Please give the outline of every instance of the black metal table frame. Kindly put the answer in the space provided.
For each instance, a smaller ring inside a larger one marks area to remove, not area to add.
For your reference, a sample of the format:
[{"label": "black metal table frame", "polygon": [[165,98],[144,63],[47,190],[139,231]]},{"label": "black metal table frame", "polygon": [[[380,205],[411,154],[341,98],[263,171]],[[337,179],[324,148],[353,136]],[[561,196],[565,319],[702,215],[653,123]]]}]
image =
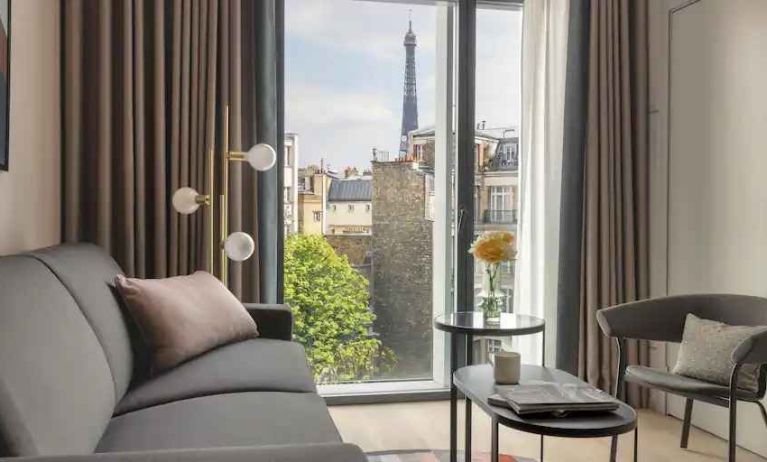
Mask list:
[{"label": "black metal table frame", "polygon": [[[491,462],[499,462],[499,419],[495,416],[491,416]],[[638,423],[633,430],[634,434],[633,461],[638,462]],[[540,433],[540,449],[539,462],[544,462],[544,435]],[[617,455],[612,449],[613,446],[611,444],[610,461],[615,462]],[[583,436],[582,438],[593,438],[590,436]],[[618,436],[613,434],[612,438],[616,438]],[[470,460],[467,457],[467,462]]]},{"label": "black metal table frame", "polygon": [[[451,339],[450,358],[450,462],[457,462],[457,388],[452,378],[458,367],[458,335],[464,335],[466,340],[465,357],[467,366],[473,363],[473,341],[475,333],[469,333],[470,329],[462,328],[447,329],[438,326],[437,328],[450,334]],[[491,329],[477,329],[475,334],[480,337],[508,337],[528,335],[542,333],[542,364],[545,365],[545,347],[546,339],[545,320],[542,320],[542,324],[536,327],[516,330],[512,332]],[[472,408],[472,401],[465,396],[465,462],[471,462]],[[540,444],[543,453],[543,435]],[[497,450],[497,427],[495,431]]]},{"label": "black metal table frame", "polygon": [[[503,425],[527,433],[540,435],[540,462],[544,462],[544,436],[554,436],[562,438],[574,438],[578,439],[611,437],[613,441],[610,448],[609,461],[615,462],[617,455],[615,440],[620,435],[634,431],[633,461],[638,462],[638,424],[635,412],[632,412],[635,418],[619,426],[608,427],[586,428],[574,431],[551,427],[538,427],[529,424],[520,426],[521,422],[511,421],[493,411],[494,406],[490,405],[480,398],[474,395],[470,388],[460,387],[467,400],[467,409],[472,405],[472,399],[483,401],[477,406],[491,418],[491,462],[499,462],[499,426]],[[470,420],[466,420],[466,432],[467,444],[466,461],[470,462],[471,450],[471,425]],[[450,382],[459,389],[455,374]],[[620,405],[627,407],[624,402]]]}]

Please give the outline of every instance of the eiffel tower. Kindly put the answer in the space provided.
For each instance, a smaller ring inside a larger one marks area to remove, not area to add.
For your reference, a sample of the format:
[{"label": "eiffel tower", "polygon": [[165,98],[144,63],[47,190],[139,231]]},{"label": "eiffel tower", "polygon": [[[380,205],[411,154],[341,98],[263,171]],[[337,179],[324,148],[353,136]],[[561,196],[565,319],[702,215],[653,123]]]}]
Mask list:
[{"label": "eiffel tower", "polygon": [[418,128],[418,110],[417,99],[416,76],[415,49],[417,45],[416,36],[412,29],[412,17],[409,22],[409,28],[404,39],[404,45],[406,52],[403,105],[402,122],[400,146],[400,157],[404,158],[407,154],[408,146],[408,133]]}]

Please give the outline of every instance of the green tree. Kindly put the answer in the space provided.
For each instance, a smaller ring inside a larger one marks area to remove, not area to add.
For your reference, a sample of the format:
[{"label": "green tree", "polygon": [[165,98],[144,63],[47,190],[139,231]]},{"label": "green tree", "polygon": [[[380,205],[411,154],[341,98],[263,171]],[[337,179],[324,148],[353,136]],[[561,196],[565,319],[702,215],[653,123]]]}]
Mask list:
[{"label": "green tree", "polygon": [[322,235],[292,235],[285,242],[285,300],[292,308],[295,320],[294,333],[297,340],[305,346],[309,362],[313,368],[316,380],[321,383],[344,381],[366,380],[381,371],[385,372],[391,369],[396,361],[394,354],[377,339],[369,335],[376,316],[368,309],[368,281],[350,265],[346,256],[338,255]]}]

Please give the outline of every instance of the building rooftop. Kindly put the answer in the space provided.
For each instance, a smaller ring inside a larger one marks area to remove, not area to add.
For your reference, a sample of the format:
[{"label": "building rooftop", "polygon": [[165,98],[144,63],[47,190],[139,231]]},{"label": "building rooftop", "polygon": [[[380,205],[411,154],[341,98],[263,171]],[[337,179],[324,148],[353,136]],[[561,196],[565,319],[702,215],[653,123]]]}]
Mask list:
[{"label": "building rooftop", "polygon": [[328,201],[333,202],[368,201],[372,201],[372,179],[359,179],[345,180],[333,179],[331,183],[328,195]]},{"label": "building rooftop", "polygon": [[[518,137],[517,132],[517,128],[513,127],[500,127],[502,128],[478,129],[480,128],[475,129],[475,137],[493,140],[514,139]],[[435,136],[435,129],[432,125],[408,132],[412,138],[417,138],[421,137],[426,138],[430,138]]]}]

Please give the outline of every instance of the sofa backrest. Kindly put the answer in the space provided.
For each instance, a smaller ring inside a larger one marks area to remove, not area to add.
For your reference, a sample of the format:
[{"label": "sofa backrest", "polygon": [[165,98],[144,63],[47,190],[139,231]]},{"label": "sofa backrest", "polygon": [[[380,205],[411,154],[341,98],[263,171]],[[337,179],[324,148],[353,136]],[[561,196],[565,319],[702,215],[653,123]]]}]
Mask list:
[{"label": "sofa backrest", "polygon": [[16,456],[90,453],[94,450],[110,419],[116,403],[115,382],[107,355],[92,325],[67,289],[47,266],[30,256],[0,257],[0,456]]},{"label": "sofa backrest", "polygon": [[134,370],[134,349],[142,342],[131,342],[131,334],[128,328],[132,323],[121,308],[113,283],[115,276],[123,272],[117,264],[102,248],[92,244],[76,243],[59,245],[30,252],[27,254],[39,260],[52,271],[69,291],[91,325],[104,351],[113,376],[116,400],[119,401],[124,395],[131,381]]}]

